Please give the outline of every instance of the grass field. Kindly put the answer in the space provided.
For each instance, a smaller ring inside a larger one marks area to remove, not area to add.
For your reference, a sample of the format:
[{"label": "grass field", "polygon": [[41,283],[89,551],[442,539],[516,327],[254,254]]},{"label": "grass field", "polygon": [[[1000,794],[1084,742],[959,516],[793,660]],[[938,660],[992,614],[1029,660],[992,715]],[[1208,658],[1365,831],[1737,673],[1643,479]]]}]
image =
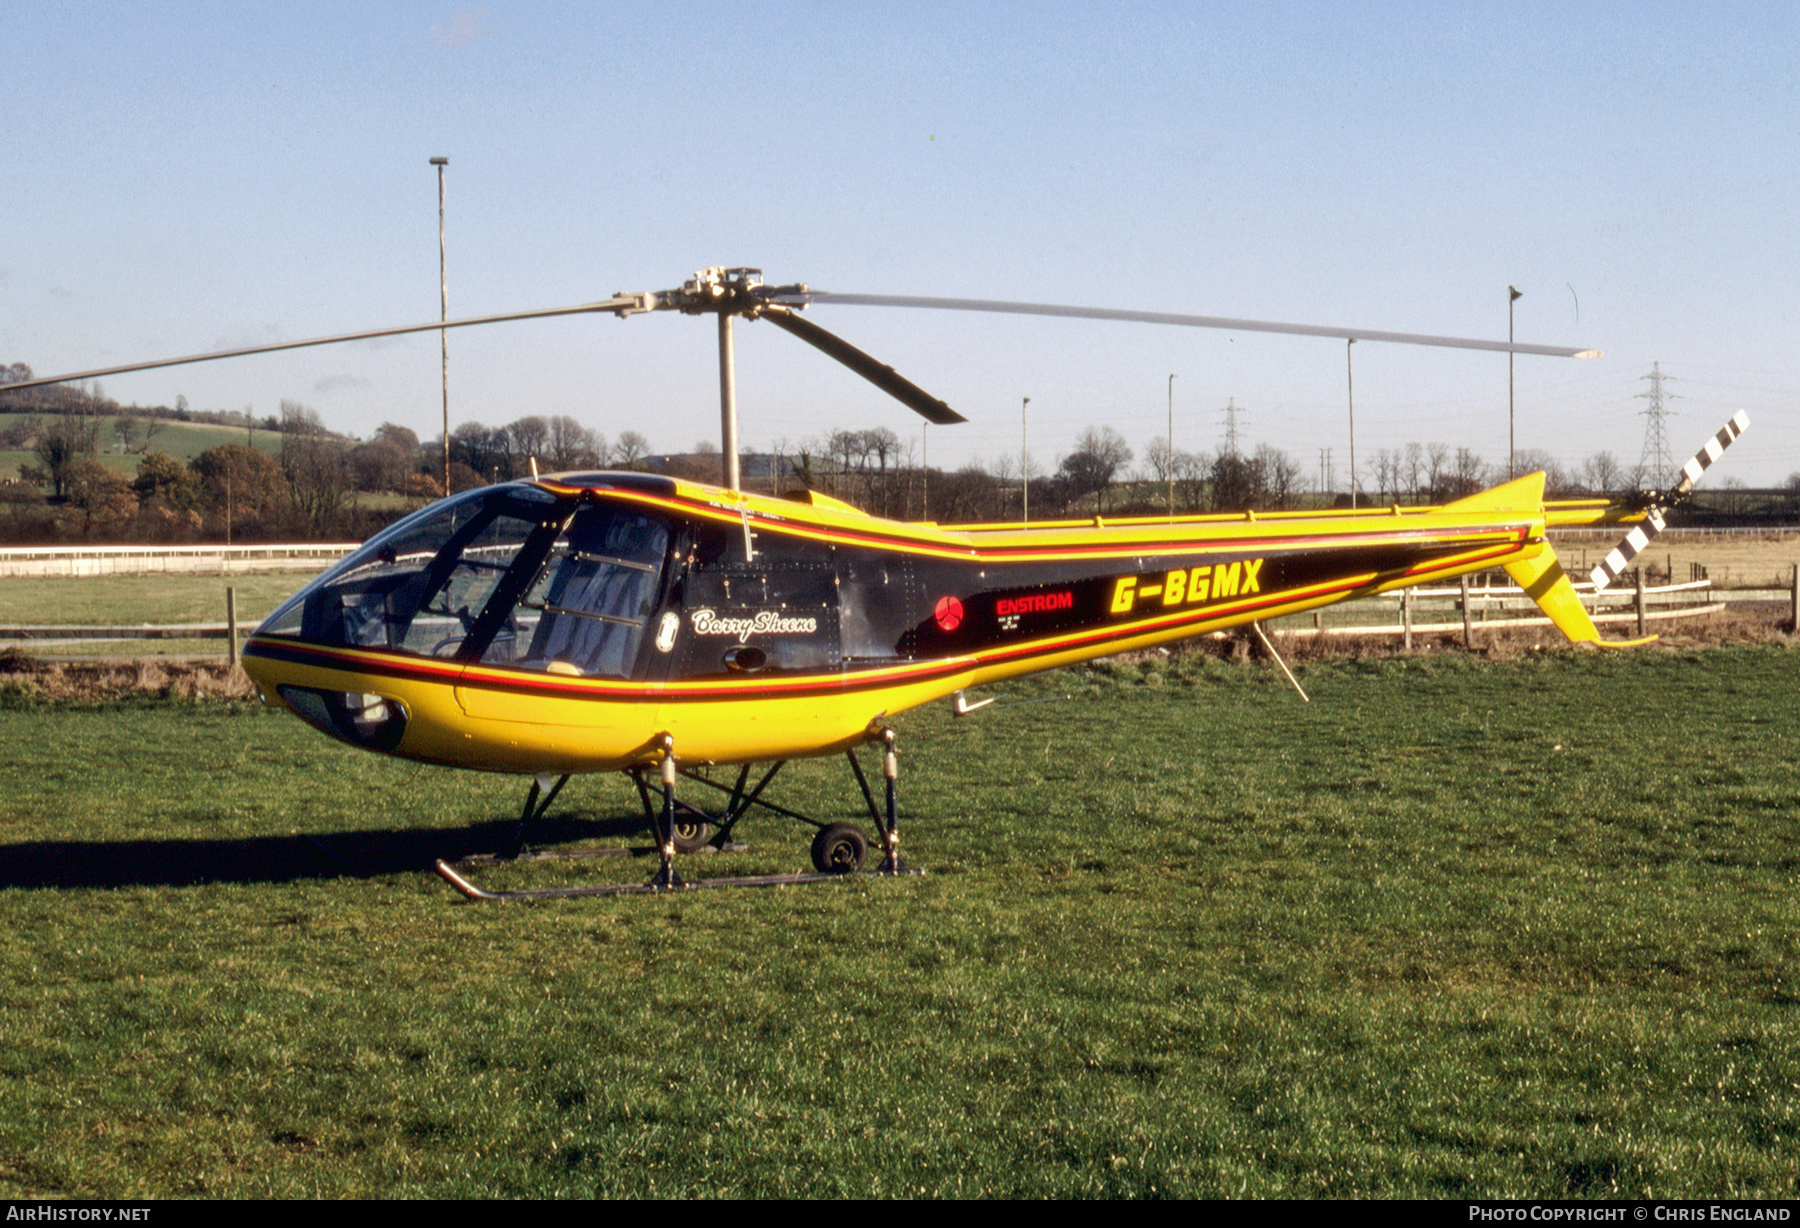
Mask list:
[{"label": "grass field", "polygon": [[[1639,561],[1660,572],[1666,572],[1678,582],[1688,581],[1693,564],[1702,565],[1714,586],[1730,588],[1783,588],[1792,584],[1796,566],[1800,564],[1800,533],[1754,532],[1712,534],[1671,532],[1658,536]],[[1617,542],[1614,534],[1582,534],[1557,537],[1557,552],[1570,573],[1580,578],[1603,559]]]},{"label": "grass field", "polygon": [[153,625],[223,621],[226,616],[226,587],[236,588],[240,620],[261,619],[311,578],[301,572],[225,576],[173,574],[134,576],[0,578],[0,623],[112,626]]},{"label": "grass field", "polygon": [[[1792,707],[1800,653],[1772,647],[1306,663],[1307,706],[1267,667],[1194,657],[1099,664],[1006,688],[1014,702],[953,723],[942,704],[900,718],[908,855],[928,877],[783,889],[497,905],[467,905],[423,869],[435,855],[497,845],[521,782],[417,767],[340,748],[293,720],[230,701],[54,704],[15,683],[0,710],[0,964],[7,1043],[0,1055],[0,1196],[985,1195],[1794,1197],[1800,1194],[1800,830]],[[566,790],[545,835],[561,843],[627,841],[637,802],[618,781],[596,778]],[[806,832],[771,819],[746,828],[752,852],[688,864],[695,875],[801,869]],[[796,764],[783,802],[848,815],[841,764]],[[560,873],[540,864],[488,876],[545,885]],[[602,863],[587,874],[636,879],[647,863]]]},{"label": "grass field", "polygon": [[[191,623],[223,623],[226,619],[226,587],[236,589],[240,635],[244,636],[307,580],[306,574],[290,572],[269,574],[108,576],[104,577],[0,578],[0,624],[100,626],[121,627]],[[82,640],[32,644],[30,651],[45,657],[125,656],[143,658],[166,657],[227,656],[227,641],[222,637],[211,639],[134,639],[115,641]]]}]

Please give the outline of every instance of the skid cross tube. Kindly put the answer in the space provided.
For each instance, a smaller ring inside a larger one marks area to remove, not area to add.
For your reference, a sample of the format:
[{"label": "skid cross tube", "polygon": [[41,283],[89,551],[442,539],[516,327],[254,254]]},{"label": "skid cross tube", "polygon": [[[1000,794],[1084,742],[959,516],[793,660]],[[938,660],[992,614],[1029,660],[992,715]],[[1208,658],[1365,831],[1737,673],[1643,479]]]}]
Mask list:
[{"label": "skid cross tube", "polygon": [[534,779],[521,813],[520,821],[513,836],[502,849],[499,856],[504,859],[515,859],[525,850],[526,838],[529,829],[542,819],[557,796],[570,779],[568,774],[561,775],[546,792],[544,784],[550,777],[550,773],[542,773]]},{"label": "skid cross tube", "polygon": [[730,795],[725,811],[717,817],[695,807],[695,813],[703,814],[717,825],[721,835],[727,831],[748,813],[751,807],[758,806],[804,823],[820,825],[810,817],[761,799],[761,794],[788,761],[784,760],[775,762],[750,791],[745,794],[744,789],[751,769],[749,764],[743,765],[733,786],[726,786],[691,769],[680,769],[682,775],[693,782]]}]

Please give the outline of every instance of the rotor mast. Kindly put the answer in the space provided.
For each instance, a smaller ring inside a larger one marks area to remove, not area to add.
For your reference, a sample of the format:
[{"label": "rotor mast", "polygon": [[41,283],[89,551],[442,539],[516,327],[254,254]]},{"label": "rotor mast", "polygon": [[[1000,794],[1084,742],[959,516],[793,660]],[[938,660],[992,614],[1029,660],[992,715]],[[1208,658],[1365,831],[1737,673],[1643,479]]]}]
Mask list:
[{"label": "rotor mast", "polygon": [[964,416],[896,371],[845,340],[796,314],[815,293],[806,285],[764,286],[761,270],[752,268],[712,268],[700,271],[678,290],[616,297],[630,300],[630,305],[617,311],[620,316],[659,310],[677,310],[687,314],[717,313],[720,317],[721,444],[723,485],[732,490],[740,489],[732,318],[764,319],[828,355],[935,424],[950,425],[966,421]]},{"label": "rotor mast", "polygon": [[[647,311],[674,309],[687,314],[718,313],[718,333],[721,439],[721,484],[729,490],[741,490],[733,317],[741,314],[752,319],[768,310],[785,313],[786,308],[769,304],[760,268],[712,268],[700,271],[678,290],[640,296],[636,310]],[[772,289],[776,293],[805,294],[808,287],[800,285]]]},{"label": "rotor mast", "polygon": [[738,450],[738,433],[732,316],[728,313],[721,313],[718,321],[721,413],[721,447],[722,485],[731,490],[741,490]]}]

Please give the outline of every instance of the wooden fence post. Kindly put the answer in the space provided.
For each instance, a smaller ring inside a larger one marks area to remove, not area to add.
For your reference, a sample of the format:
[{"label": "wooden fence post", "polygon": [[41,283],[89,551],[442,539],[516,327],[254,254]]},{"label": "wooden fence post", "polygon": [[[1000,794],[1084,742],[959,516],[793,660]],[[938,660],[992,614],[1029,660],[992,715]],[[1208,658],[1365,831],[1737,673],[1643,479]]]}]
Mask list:
[{"label": "wooden fence post", "polygon": [[1637,635],[1642,638],[1647,632],[1645,571],[1641,566],[1636,572],[1636,615]]},{"label": "wooden fence post", "polygon": [[228,586],[226,590],[226,598],[228,633],[228,660],[230,667],[235,668],[239,665],[239,651],[237,625],[237,613],[234,587]]},{"label": "wooden fence post", "polygon": [[1465,650],[1472,649],[1472,628],[1470,610],[1470,583],[1468,574],[1460,576],[1462,617],[1464,634]]}]

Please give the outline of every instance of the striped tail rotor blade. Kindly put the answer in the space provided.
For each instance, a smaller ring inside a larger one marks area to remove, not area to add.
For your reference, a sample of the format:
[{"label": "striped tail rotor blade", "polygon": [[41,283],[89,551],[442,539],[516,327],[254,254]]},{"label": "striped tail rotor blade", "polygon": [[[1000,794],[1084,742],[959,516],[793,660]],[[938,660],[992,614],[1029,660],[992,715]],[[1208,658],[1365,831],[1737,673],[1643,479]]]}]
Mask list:
[{"label": "striped tail rotor blade", "polygon": [[1591,573],[1591,579],[1596,593],[1604,589],[1625,570],[1631,563],[1665,527],[1665,523],[1659,509],[1652,508],[1648,511],[1644,523],[1634,527],[1630,532]]},{"label": "striped tail rotor blade", "polygon": [[[1632,561],[1665,526],[1661,507],[1651,507],[1643,524],[1633,528],[1626,538],[1590,573],[1595,592],[1601,591],[1629,566]],[[1748,416],[1740,410],[1683,466],[1680,480],[1668,497],[1671,502],[1687,496],[1701,476],[1748,427]]]},{"label": "striped tail rotor blade", "polygon": [[1677,496],[1687,494],[1710,465],[1719,459],[1725,449],[1741,435],[1748,426],[1748,416],[1740,410],[1682,467],[1681,478],[1674,491]]}]

